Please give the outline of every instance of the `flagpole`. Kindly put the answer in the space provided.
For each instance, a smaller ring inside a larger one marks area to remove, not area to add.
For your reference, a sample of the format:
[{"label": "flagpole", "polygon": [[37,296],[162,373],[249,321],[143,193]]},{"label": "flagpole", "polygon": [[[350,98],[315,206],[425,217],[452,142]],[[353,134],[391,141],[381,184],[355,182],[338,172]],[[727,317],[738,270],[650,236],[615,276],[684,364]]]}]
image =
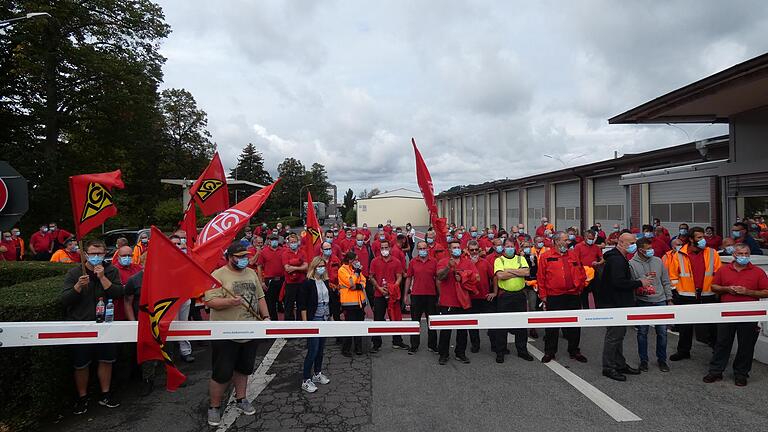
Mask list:
[{"label": "flagpole", "polygon": [[[248,310],[254,317],[260,317],[260,315],[254,310],[250,304],[245,304],[241,303],[241,307],[242,306]],[[229,295],[233,297],[237,296],[230,290],[222,285],[221,288]]]}]

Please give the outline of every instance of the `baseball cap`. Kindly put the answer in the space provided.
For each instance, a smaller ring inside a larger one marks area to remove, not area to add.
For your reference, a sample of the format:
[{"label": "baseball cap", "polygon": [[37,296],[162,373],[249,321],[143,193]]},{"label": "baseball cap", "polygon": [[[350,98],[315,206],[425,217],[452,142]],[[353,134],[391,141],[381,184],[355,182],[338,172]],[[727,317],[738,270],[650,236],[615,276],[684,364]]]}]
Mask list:
[{"label": "baseball cap", "polygon": [[239,242],[235,242],[230,245],[227,249],[225,253],[226,257],[237,256],[244,256],[248,254],[247,249],[245,245]]}]

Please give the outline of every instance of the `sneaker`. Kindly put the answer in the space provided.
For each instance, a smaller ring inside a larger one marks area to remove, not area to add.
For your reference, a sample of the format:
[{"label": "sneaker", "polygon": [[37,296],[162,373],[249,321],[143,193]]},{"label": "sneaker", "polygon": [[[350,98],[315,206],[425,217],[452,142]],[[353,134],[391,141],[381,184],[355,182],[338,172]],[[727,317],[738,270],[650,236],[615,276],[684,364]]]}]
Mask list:
[{"label": "sneaker", "polygon": [[647,372],[648,370],[648,362],[646,361],[641,361],[639,365],[639,369],[644,372]]},{"label": "sneaker", "polygon": [[673,354],[668,358],[672,361],[679,361],[685,359],[690,359],[691,357],[690,353],[683,353],[677,352]]},{"label": "sneaker", "polygon": [[321,372],[315,374],[312,378],[313,383],[318,383],[322,385],[326,385],[326,384],[330,383],[330,379],[327,377]]},{"label": "sneaker", "polygon": [[409,355],[414,355],[418,352],[418,348],[413,348],[413,347],[409,349],[408,352]]},{"label": "sneaker", "polygon": [[544,363],[548,363],[554,359],[555,357],[554,355],[546,354],[542,357],[541,362]]},{"label": "sneaker", "polygon": [[236,402],[236,407],[241,410],[243,414],[248,415],[253,415],[257,412],[256,411],[251,402],[250,402],[245,398],[241,399]]},{"label": "sneaker", "polygon": [[308,379],[303,381],[301,386],[303,390],[304,390],[309,393],[313,393],[317,391],[317,387],[316,386],[312,381],[312,379]]},{"label": "sneaker", "polygon": [[140,396],[145,397],[152,393],[154,387],[154,383],[153,380],[142,380],[139,391]]},{"label": "sneaker", "polygon": [[722,380],[723,377],[721,373],[709,373],[704,377],[703,378],[703,382],[708,383],[714,383],[714,382]]},{"label": "sneaker", "polygon": [[501,353],[497,353],[496,358],[496,362],[499,363],[504,363],[504,354],[503,352]]},{"label": "sneaker", "polygon": [[80,415],[86,413],[88,409],[88,400],[87,396],[82,396],[84,397],[80,397],[76,400],[75,405],[73,410],[73,414],[78,415]]},{"label": "sneaker", "polygon": [[448,361],[448,357],[439,357],[439,363],[440,365],[444,365],[447,364]]},{"label": "sneaker", "polygon": [[747,382],[747,377],[739,375],[736,375],[734,379],[735,385],[741,387],[747,386],[748,380]]},{"label": "sneaker", "polygon": [[110,408],[115,408],[120,406],[120,403],[113,398],[110,392],[106,393],[102,393],[102,395],[99,401],[98,400],[99,405],[104,406]]},{"label": "sneaker", "polygon": [[455,356],[457,360],[464,364],[469,364],[470,362],[470,361],[464,354],[458,355],[458,354]]},{"label": "sneaker", "polygon": [[209,407],[208,412],[208,419],[207,421],[210,426],[219,426],[221,423],[221,416],[219,407],[215,408]]},{"label": "sneaker", "polygon": [[406,349],[406,350],[410,348],[409,345],[406,344],[402,342],[398,342],[400,343],[393,343],[393,348],[396,349]]},{"label": "sneaker", "polygon": [[658,365],[661,372],[669,372],[670,370],[669,366],[668,365],[665,361],[659,361]]},{"label": "sneaker", "polygon": [[187,363],[192,363],[195,361],[195,357],[193,355],[189,354],[190,355],[181,355],[182,360]]}]

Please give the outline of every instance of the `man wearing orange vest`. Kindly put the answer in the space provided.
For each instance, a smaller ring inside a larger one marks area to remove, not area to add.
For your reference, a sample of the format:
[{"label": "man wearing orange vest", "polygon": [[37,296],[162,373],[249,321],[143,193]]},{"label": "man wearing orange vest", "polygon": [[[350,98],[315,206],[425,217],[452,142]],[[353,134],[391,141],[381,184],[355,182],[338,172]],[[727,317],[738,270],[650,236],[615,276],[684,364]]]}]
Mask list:
[{"label": "man wearing orange vest", "polygon": [[[688,234],[690,241],[669,259],[669,272],[672,289],[675,290],[674,303],[680,305],[714,303],[718,302],[717,294],[711,290],[714,273],[721,267],[721,261],[717,251],[706,246],[704,229],[700,227],[693,227]],[[677,352],[670,356],[670,361],[678,361],[689,358],[692,345],[694,326],[690,324],[677,325],[679,333]],[[702,324],[696,326],[697,339],[712,345],[716,339],[715,334],[716,329],[714,324]]]}]

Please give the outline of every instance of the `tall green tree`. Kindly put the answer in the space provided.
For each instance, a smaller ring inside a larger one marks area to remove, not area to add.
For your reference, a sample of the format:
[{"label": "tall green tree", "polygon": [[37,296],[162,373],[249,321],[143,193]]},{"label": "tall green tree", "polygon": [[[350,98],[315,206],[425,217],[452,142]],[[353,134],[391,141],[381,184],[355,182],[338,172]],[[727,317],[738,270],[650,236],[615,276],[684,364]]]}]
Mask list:
[{"label": "tall green tree", "polygon": [[328,175],[325,166],[319,163],[314,163],[311,167],[307,174],[307,184],[313,184],[309,188],[312,194],[313,201],[329,204],[332,198],[328,192],[328,190],[331,185],[328,179]]},{"label": "tall green tree", "polygon": [[343,202],[341,206],[340,205],[342,215],[345,215],[351,210],[355,207],[357,200],[351,188],[346,191],[346,192],[343,198]]},{"label": "tall green tree", "polygon": [[264,185],[270,184],[274,181],[269,173],[264,167],[264,160],[262,155],[252,143],[248,143],[239,156],[236,167],[230,170],[230,176],[236,179],[249,181]]},{"label": "tall green tree", "polygon": [[176,178],[195,178],[207,164],[213,155],[216,146],[210,141],[211,135],[207,128],[207,113],[198,107],[195,99],[191,93],[184,89],[167,89],[160,92],[159,108],[163,118],[163,130],[168,140],[168,144],[165,149],[166,157],[162,158],[163,163],[161,171],[161,175]]},{"label": "tall green tree", "polygon": [[271,210],[280,215],[286,215],[291,214],[298,217],[300,211],[300,202],[306,201],[306,191],[307,177],[305,166],[298,160],[294,158],[286,158],[282,163],[278,165],[278,175],[280,181],[273,191],[269,198]]}]

